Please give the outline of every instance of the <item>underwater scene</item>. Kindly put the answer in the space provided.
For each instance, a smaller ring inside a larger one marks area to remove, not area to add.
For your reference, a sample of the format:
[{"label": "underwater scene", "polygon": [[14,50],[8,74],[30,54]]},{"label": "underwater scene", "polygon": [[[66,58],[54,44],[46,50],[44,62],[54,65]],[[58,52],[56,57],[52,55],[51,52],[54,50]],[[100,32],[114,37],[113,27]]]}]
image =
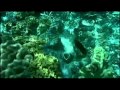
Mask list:
[{"label": "underwater scene", "polygon": [[31,11],[32,12],[24,11],[6,11],[4,12],[0,12],[0,78],[54,78],[58,79],[65,78],[76,78],[80,79],[87,78],[120,78],[120,11],[103,11],[99,12],[91,11],[84,12],[64,11],[43,11],[39,12]]}]

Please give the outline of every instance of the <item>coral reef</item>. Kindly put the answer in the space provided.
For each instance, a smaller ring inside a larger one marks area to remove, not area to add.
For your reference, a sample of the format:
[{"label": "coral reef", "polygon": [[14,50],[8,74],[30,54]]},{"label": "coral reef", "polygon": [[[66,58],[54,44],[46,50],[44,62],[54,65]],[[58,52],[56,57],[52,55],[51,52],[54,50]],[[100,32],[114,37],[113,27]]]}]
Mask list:
[{"label": "coral reef", "polygon": [[[26,12],[6,12],[4,18],[3,16],[3,25],[5,28],[4,32],[8,32],[12,34],[14,36],[23,35],[21,36],[26,35],[27,35],[34,34],[32,35],[36,34],[36,29],[39,23],[39,20],[35,17],[35,13],[33,12],[28,12],[30,13]],[[5,17],[6,19],[5,21],[4,19]]]},{"label": "coral reef", "polygon": [[0,70],[1,68],[0,74],[1,78],[27,78],[31,77],[30,74],[31,73],[27,71],[27,67],[28,67],[31,60],[33,60],[33,56],[30,54],[29,53],[25,48],[23,48],[21,44],[17,43],[16,43],[13,41],[8,41],[4,43],[3,42],[0,46],[1,50],[0,63],[1,61],[0,66]]},{"label": "coral reef", "polygon": [[103,48],[104,47],[98,46],[97,45],[94,49],[92,59],[91,57],[92,62],[90,63],[98,63],[99,64],[99,68],[102,68],[103,67],[103,63],[105,59],[106,60],[108,55],[107,54]]},{"label": "coral reef", "polygon": [[120,42],[119,20],[120,12],[118,11],[93,12],[92,11],[88,12],[56,12],[50,11],[52,12],[25,12],[8,11],[4,12],[1,12],[0,29],[0,46],[1,50],[0,55],[1,53],[0,59],[1,63],[0,64],[0,70],[1,68],[0,74],[2,78],[14,78],[23,77],[30,78],[28,77],[37,78],[120,78]]},{"label": "coral reef", "polygon": [[42,48],[44,44],[45,45],[46,44],[46,40],[38,37],[39,36],[30,35],[32,36],[27,37],[23,38],[25,37],[22,37],[18,38],[20,37],[14,38],[16,40],[14,41],[23,42],[23,47],[27,48],[29,52],[36,54],[37,53],[42,52]]},{"label": "coral reef", "polygon": [[32,74],[32,77],[35,78],[60,78],[61,77],[60,66],[58,61],[57,58],[56,58],[52,56],[47,55],[45,56],[44,54],[40,53],[39,54],[35,54],[35,59],[30,63],[29,70]]},{"label": "coral reef", "polygon": [[93,51],[93,54],[91,58],[91,63],[87,65],[82,67],[79,71],[80,77],[78,78],[114,78],[115,73],[112,66],[108,65],[108,60],[107,62],[108,58],[108,55],[106,51],[104,50],[106,49],[102,49],[104,48],[100,46],[96,46]]}]

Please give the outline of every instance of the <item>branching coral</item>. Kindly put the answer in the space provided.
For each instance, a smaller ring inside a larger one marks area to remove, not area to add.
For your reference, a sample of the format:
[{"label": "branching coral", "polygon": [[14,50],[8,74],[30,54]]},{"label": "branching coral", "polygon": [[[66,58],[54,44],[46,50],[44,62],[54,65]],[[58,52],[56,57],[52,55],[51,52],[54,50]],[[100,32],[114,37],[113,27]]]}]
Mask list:
[{"label": "branching coral", "polygon": [[50,26],[52,21],[51,20],[51,16],[50,16],[46,14],[42,14],[40,17],[39,22],[39,24],[37,28],[37,34],[40,35],[44,33],[48,30]]},{"label": "branching coral", "polygon": [[17,34],[17,36],[20,35],[27,35],[34,34],[35,36],[36,32],[36,29],[39,23],[39,22],[38,18],[33,15],[36,13],[32,12],[27,13],[29,12],[6,12],[6,16],[3,17],[9,18],[6,20],[8,21],[1,20],[4,22],[2,23],[4,27],[5,27],[7,32],[11,33],[11,34],[16,36]]},{"label": "branching coral", "polygon": [[33,78],[60,78],[60,73],[61,75],[60,70],[59,63],[57,59],[58,58],[56,58],[52,56],[47,55],[45,56],[44,54],[40,53],[39,54],[35,54],[35,60],[33,60],[30,64],[29,69],[30,73],[31,71],[32,73]]},{"label": "branching coral", "polygon": [[42,48],[44,44],[45,46],[46,42],[44,39],[43,39],[36,36],[32,36],[31,34],[31,36],[25,39],[24,41],[25,41],[23,45],[23,47],[27,48],[29,52],[36,54],[37,53],[42,52]]},{"label": "branching coral", "polygon": [[29,35],[31,36],[18,36],[12,39],[17,42],[18,42],[23,45],[23,47],[27,48],[29,52],[34,53],[42,52],[41,51],[42,49],[40,48],[44,47],[42,46],[46,44],[46,40],[34,35]]}]

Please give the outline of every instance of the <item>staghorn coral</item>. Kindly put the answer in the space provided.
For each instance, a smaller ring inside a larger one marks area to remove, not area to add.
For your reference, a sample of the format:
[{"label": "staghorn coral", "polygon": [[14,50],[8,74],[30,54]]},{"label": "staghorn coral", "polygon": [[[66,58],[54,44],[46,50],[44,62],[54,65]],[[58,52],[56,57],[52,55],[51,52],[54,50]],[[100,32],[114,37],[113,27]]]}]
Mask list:
[{"label": "staghorn coral", "polygon": [[25,48],[22,47],[22,45],[13,41],[8,41],[4,43],[3,42],[0,46],[1,50],[0,63],[1,61],[0,66],[0,70],[1,68],[0,74],[1,78],[27,78],[31,77],[30,74],[31,73],[27,71],[27,67],[29,66],[29,63],[32,59],[33,61],[33,56],[30,54],[28,52]]},{"label": "staghorn coral", "polygon": [[32,77],[35,78],[60,78],[61,73],[60,72],[59,62],[58,62],[57,58],[53,57],[54,56],[45,55],[41,53],[37,54],[35,54],[35,59],[32,61],[31,62],[29,67],[29,71],[32,73]]}]

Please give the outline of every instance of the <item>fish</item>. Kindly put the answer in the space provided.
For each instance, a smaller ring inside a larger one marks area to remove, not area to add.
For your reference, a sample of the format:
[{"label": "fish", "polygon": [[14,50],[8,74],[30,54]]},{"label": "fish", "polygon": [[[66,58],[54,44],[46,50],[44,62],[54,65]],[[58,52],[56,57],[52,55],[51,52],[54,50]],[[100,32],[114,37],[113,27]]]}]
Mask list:
[{"label": "fish", "polygon": [[75,45],[81,52],[85,57],[87,54],[87,50],[82,44],[81,42],[80,44],[80,41],[76,39],[74,41]]}]

